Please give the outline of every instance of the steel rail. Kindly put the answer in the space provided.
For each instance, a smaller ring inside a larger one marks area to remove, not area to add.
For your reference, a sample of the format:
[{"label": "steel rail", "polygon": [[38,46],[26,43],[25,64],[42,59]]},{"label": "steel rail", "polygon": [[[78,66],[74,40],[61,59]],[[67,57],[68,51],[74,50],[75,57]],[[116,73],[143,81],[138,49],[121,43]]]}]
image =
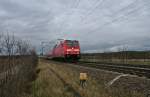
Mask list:
[{"label": "steel rail", "polygon": [[[143,77],[150,78],[150,66],[148,65],[142,65],[144,66],[140,65],[126,64],[122,64],[108,63],[94,62],[81,61],[73,63],[70,64],[81,66],[88,67],[92,68],[105,70],[110,71],[121,73],[135,75],[141,77]],[[61,63],[65,63],[67,62],[61,61]]]},{"label": "steel rail", "polygon": [[132,65],[133,66],[125,65],[107,64],[94,63],[90,62],[89,63],[87,62],[82,62],[84,61],[76,63],[76,65],[85,66],[86,67],[90,67],[94,68],[107,70],[110,71],[115,71],[116,72],[128,74],[140,76],[140,77],[143,76],[147,78],[150,78],[150,68],[134,66]]},{"label": "steel rail", "polygon": [[133,67],[146,68],[150,68],[150,65],[138,64],[128,64],[122,63],[118,63],[104,62],[95,62],[85,61],[81,61],[78,63],[83,63],[96,64],[105,64],[114,65],[119,66],[117,65],[122,66],[126,66]]}]

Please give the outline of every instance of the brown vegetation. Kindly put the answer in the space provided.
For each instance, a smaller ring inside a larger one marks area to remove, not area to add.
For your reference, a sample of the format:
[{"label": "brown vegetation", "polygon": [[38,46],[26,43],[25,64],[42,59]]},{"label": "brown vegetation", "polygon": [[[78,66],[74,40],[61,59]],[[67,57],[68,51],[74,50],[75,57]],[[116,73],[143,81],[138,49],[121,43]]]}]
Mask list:
[{"label": "brown vegetation", "polygon": [[119,63],[123,64],[121,63],[128,64],[137,64],[146,65],[150,64],[150,51],[121,51],[117,52],[108,52],[100,53],[96,53],[82,54],[81,59],[82,60],[87,61],[102,62],[115,63]]},{"label": "brown vegetation", "polygon": [[0,97],[20,97],[20,95],[23,95],[30,92],[31,82],[31,81],[35,80],[36,76],[36,67],[38,60],[37,56],[36,55],[35,50],[34,52],[28,42],[24,41],[21,40],[11,35],[1,35],[0,40]]},{"label": "brown vegetation", "polygon": [[[65,63],[54,62],[52,61],[40,60],[38,68],[40,68],[41,71],[37,79],[33,84],[33,91],[31,97],[78,97],[145,97],[145,96],[147,92],[145,92],[148,88],[149,90],[150,81],[146,79],[142,78],[134,77],[131,76],[123,77],[114,83],[112,86],[108,87],[107,88],[107,83],[120,74],[116,73],[115,73],[98,70],[93,69],[84,67],[77,66]],[[88,74],[88,80],[84,89],[79,85],[79,76],[80,72],[87,72]]]}]

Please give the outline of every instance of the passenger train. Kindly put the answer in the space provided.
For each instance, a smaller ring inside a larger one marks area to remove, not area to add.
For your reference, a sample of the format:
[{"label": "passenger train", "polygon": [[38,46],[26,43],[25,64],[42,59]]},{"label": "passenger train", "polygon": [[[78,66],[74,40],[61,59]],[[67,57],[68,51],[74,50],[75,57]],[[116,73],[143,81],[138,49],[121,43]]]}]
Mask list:
[{"label": "passenger train", "polygon": [[49,57],[53,59],[63,59],[67,61],[71,60],[74,61],[78,61],[80,58],[80,48],[79,41],[75,40],[62,40],[58,42],[54,47],[48,54],[48,58]]}]

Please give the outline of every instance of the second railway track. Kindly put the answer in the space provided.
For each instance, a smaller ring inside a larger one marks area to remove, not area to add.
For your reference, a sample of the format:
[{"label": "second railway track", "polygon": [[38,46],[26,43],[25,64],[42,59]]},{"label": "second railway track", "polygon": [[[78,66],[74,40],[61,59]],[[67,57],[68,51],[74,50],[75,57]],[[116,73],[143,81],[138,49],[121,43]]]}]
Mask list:
[{"label": "second railway track", "polygon": [[107,63],[90,62],[84,61],[80,61],[76,63],[72,63],[75,65],[77,65],[81,66],[94,68],[99,69],[110,71],[121,73],[127,74],[134,75],[141,77],[145,77],[149,79],[150,79],[150,66],[148,65],[140,65],[126,64],[121,64]]},{"label": "second railway track", "polygon": [[150,70],[149,66],[145,66],[144,64],[144,66],[140,65],[128,65],[130,64],[126,65],[112,64],[106,64],[102,63],[104,64],[100,63],[92,62],[87,62],[81,61],[75,64],[78,65],[83,66],[90,67],[98,69],[102,69],[106,70],[111,71],[122,73],[134,75],[140,76],[141,77],[142,76],[148,78],[150,78]]}]

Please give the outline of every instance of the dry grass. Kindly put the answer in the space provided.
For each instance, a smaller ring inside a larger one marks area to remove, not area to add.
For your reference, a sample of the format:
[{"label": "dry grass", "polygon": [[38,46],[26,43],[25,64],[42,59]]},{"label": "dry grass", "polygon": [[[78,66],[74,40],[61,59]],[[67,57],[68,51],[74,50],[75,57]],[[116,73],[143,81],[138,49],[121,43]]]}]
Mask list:
[{"label": "dry grass", "polygon": [[72,85],[73,89],[74,87],[76,91],[77,90],[82,96],[89,97],[108,97],[108,96],[105,92],[103,88],[102,90],[103,86],[99,85],[96,81],[97,80],[93,80],[90,76],[88,79],[88,82],[86,87],[87,88],[83,89],[79,86],[79,72],[76,71],[71,69],[72,68],[69,68],[66,66],[59,64],[61,65],[57,65],[53,64],[48,66],[51,66],[52,69],[58,72],[58,74],[62,76],[65,81]]},{"label": "dry grass", "polygon": [[36,72],[37,58],[36,56],[26,56],[28,57],[23,56],[25,57],[21,57],[15,58],[17,57],[12,57],[11,59],[7,57],[0,59],[1,60],[0,67],[1,67],[0,70],[0,97],[20,97],[20,95],[23,95],[27,93],[30,93],[31,83],[34,79],[35,81],[36,76]]},{"label": "dry grass", "polygon": [[38,77],[33,83],[32,91],[32,95],[29,97],[73,97],[73,96],[70,92],[65,90],[65,86],[64,85],[55,74],[53,74],[52,70],[51,72],[48,66],[50,64],[39,62],[39,67],[38,67],[40,70]]},{"label": "dry grass", "polygon": [[[75,96],[74,92],[78,92],[80,95],[80,97],[145,97],[145,94],[144,96],[143,92],[137,90],[137,91],[133,89],[132,91],[129,89],[127,89],[131,87],[130,86],[126,87],[123,86],[126,86],[126,82],[127,83],[132,86],[133,84],[134,83],[138,88],[138,84],[144,80],[140,80],[140,81],[136,83],[137,78],[125,78],[127,80],[122,79],[116,82],[112,87],[106,88],[106,85],[104,85],[118,74],[112,74],[104,72],[100,72],[102,73],[96,71],[97,73],[94,72],[95,70],[94,71],[85,69],[81,67],[68,65],[63,63],[61,64],[56,62],[46,61],[40,60],[39,67],[37,67],[41,69],[38,78],[33,84],[33,95],[32,93],[31,97],[73,97]],[[88,72],[88,81],[85,88],[83,90],[79,85],[79,75],[80,71],[83,71]],[[65,82],[71,86],[75,91],[72,92],[71,90],[67,89],[67,88],[57,75],[54,73],[57,73]],[[127,82],[131,80],[130,84]],[[54,71],[53,73],[51,70],[51,69]],[[135,81],[133,81],[133,79],[135,79]],[[121,82],[119,81],[124,80]]]}]

